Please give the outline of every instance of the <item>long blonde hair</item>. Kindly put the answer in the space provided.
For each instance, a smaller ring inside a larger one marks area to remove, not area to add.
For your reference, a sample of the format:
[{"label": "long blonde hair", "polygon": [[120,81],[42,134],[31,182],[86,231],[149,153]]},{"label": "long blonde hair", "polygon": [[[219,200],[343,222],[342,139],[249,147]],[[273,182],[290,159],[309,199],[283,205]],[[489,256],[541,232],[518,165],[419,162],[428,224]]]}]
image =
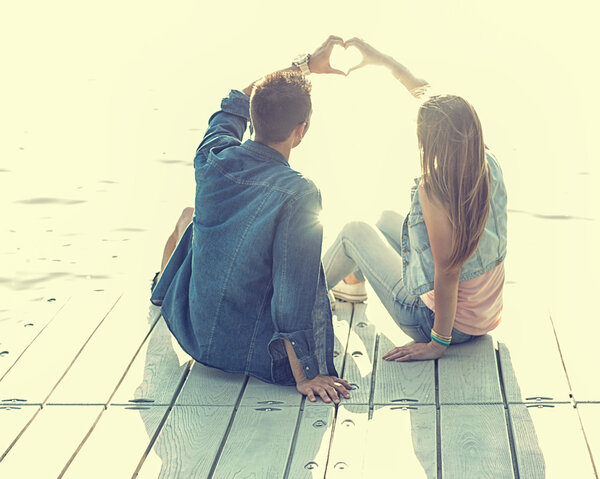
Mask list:
[{"label": "long blonde hair", "polygon": [[485,155],[485,146],[480,121],[473,107],[466,101],[460,97],[452,95],[433,96],[423,103],[418,113],[417,132],[421,154],[422,181],[427,194],[437,199],[447,211],[452,227],[452,247],[450,259],[450,267],[461,267],[474,252],[483,234],[489,213],[490,175]]}]

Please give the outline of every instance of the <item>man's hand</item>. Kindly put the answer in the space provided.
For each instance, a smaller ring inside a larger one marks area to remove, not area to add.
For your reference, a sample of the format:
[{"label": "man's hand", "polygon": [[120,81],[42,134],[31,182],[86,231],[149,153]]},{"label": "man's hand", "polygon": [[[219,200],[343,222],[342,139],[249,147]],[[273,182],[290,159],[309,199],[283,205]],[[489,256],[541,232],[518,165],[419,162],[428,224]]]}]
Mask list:
[{"label": "man's hand", "polygon": [[394,348],[383,356],[383,359],[390,361],[395,361],[400,362],[407,361],[436,359],[442,357],[447,347],[432,341],[428,343],[416,343]]},{"label": "man's hand", "polygon": [[315,402],[316,398],[315,394],[319,395],[325,403],[329,403],[332,401],[337,405],[340,401],[339,395],[342,395],[344,398],[349,399],[351,395],[347,391],[353,389],[348,382],[342,379],[332,376],[319,375],[311,379],[305,379],[297,382],[296,388],[301,394],[306,395],[311,402]]},{"label": "man's hand", "polygon": [[312,73],[331,73],[335,74],[346,75],[346,73],[340,70],[333,68],[330,63],[330,57],[334,46],[337,45],[344,46],[343,38],[331,35],[320,47],[319,46],[311,56],[309,60],[309,68]]}]

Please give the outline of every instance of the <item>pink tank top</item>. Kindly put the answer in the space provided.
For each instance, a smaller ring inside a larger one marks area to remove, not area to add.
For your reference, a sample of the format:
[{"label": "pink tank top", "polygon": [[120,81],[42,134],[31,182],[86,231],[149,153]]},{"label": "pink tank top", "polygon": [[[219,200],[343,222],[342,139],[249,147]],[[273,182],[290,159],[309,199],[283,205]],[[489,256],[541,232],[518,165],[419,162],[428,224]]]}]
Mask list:
[{"label": "pink tank top", "polygon": [[[494,329],[500,322],[503,303],[502,298],[502,293],[504,281],[504,263],[500,264],[491,270],[475,278],[459,283],[457,308],[454,325],[457,330],[472,335],[482,335]],[[420,296],[426,306],[435,312],[435,296],[433,290]]]}]

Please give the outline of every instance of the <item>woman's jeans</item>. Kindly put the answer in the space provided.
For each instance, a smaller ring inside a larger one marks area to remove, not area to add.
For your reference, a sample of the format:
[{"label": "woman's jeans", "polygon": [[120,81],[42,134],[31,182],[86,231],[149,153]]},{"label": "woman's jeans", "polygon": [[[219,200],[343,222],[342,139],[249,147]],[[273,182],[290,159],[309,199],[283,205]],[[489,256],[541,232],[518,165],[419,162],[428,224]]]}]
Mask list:
[{"label": "woman's jeans", "polygon": [[[382,237],[372,226],[363,222],[352,222],[345,225],[334,243],[324,255],[323,261],[328,289],[353,272],[357,278],[362,281],[366,278],[385,307],[402,331],[416,342],[429,342],[434,322],[434,312],[428,308],[420,298],[411,294],[406,290],[402,277],[403,268],[400,239],[404,218],[396,212],[385,211],[378,222],[377,227],[387,242]],[[452,344],[461,343],[469,340],[474,336],[452,329]]]}]

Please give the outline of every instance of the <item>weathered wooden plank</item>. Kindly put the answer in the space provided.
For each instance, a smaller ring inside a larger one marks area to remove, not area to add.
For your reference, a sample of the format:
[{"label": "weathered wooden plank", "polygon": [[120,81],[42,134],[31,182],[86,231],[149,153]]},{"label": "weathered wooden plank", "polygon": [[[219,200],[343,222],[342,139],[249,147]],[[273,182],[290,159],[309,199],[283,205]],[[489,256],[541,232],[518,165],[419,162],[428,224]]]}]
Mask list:
[{"label": "weathered wooden plank", "polygon": [[520,477],[534,478],[562,478],[566,477],[593,478],[594,472],[576,411],[571,405],[565,404],[530,406],[522,404],[510,404],[509,409],[513,430],[515,447]]},{"label": "weathered wooden plank", "polygon": [[295,386],[283,386],[266,383],[255,378],[251,377],[248,381],[241,402],[241,406],[266,407],[270,405],[275,407],[288,406],[292,406],[299,407],[302,400],[302,396],[297,390]]},{"label": "weathered wooden plank", "polygon": [[436,426],[436,410],[434,405],[424,406],[419,405],[406,407],[394,406],[387,406],[373,409],[372,419],[368,422],[364,470],[364,477],[382,478],[395,477],[424,478],[433,479],[437,477]]},{"label": "weathered wooden plank", "polygon": [[597,272],[600,265],[600,255],[598,251],[598,239],[600,235],[598,216],[598,208],[594,207],[590,210],[597,219],[593,221],[559,221],[549,222],[549,235],[544,238],[552,238],[552,243],[557,250],[570,241],[576,240],[576,244],[569,255],[547,255],[543,258],[550,264],[554,274],[550,277],[555,281],[547,294],[550,313],[558,338],[563,358],[574,397],[577,402],[600,402],[600,381],[590,379],[590,375],[596,374],[596,370],[590,362],[590,352],[597,350],[600,333],[600,324],[589,303],[598,296],[598,285]]},{"label": "weathered wooden plank", "polygon": [[[571,386],[574,399],[578,402],[600,402],[600,381],[590,380],[590,376],[596,372],[590,363],[590,352],[597,349],[597,339],[600,335],[600,322],[594,319],[586,302],[573,300],[573,297],[582,298],[591,297],[598,292],[595,291],[589,295],[580,294],[573,296],[555,295],[562,297],[555,300],[558,301],[562,300],[565,304],[556,304],[550,314],[557,334],[566,371]],[[575,320],[580,321],[580,328],[572,328]]]},{"label": "weathered wooden plank", "polygon": [[148,339],[144,344],[115,393],[111,400],[111,404],[149,403],[156,405],[169,405],[174,398],[180,383],[190,366],[190,358],[180,347],[175,339],[171,334],[164,320],[160,318]]},{"label": "weathered wooden plank", "polygon": [[540,307],[540,302],[531,296],[531,292],[517,284],[509,284],[505,286],[503,319],[502,323],[492,334],[498,342],[498,349],[507,402],[525,402],[536,401],[536,398],[542,398],[546,401],[570,401],[570,390],[560,356],[548,311]]},{"label": "weathered wooden plank", "polygon": [[354,304],[354,309],[352,325],[348,342],[343,376],[353,387],[350,399],[343,401],[348,404],[368,404],[370,399],[371,391],[372,375],[374,366],[375,332],[375,325],[369,321],[366,315],[366,305],[363,303]]},{"label": "weathered wooden plank", "polygon": [[0,381],[7,372],[18,360],[23,353],[35,340],[56,316],[69,300],[69,297],[59,301],[51,301],[43,299],[32,304],[28,304],[21,309],[14,310],[14,316],[8,321],[4,323],[0,323]]},{"label": "weathered wooden plank", "polygon": [[[502,342],[498,342],[498,351],[500,360],[501,372],[504,384],[507,401],[511,403],[562,402],[570,402],[570,395],[568,383],[562,366],[554,364],[553,358],[545,356],[532,352],[528,359],[519,348],[513,340],[509,345]],[[549,363],[547,367],[542,362],[547,358]]]},{"label": "weathered wooden plank", "polygon": [[92,432],[67,468],[63,477],[68,478],[84,478],[131,477],[134,473],[163,418],[167,412],[168,407],[160,406],[110,406],[102,415]]},{"label": "weathered wooden plank", "polygon": [[151,328],[153,327],[160,315],[160,309],[149,303],[147,291],[141,293],[132,291],[124,294],[86,346],[68,372],[48,399],[48,404],[106,404],[124,375]]},{"label": "weathered wooden plank", "polygon": [[334,339],[334,365],[339,375],[342,374],[350,329],[353,313],[353,304],[346,302],[336,301],[333,319]]},{"label": "weathered wooden plank", "polygon": [[0,477],[13,478],[57,477],[65,465],[91,428],[103,409],[99,406],[47,406],[39,413],[14,446],[0,463]]},{"label": "weathered wooden plank", "polygon": [[441,404],[486,403],[502,403],[495,351],[491,336],[485,335],[465,343],[450,346],[443,357],[438,360],[439,400]]},{"label": "weathered wooden plank", "polygon": [[435,404],[435,382],[434,361],[395,362],[382,360],[381,356],[402,342],[392,341],[384,334],[379,334],[379,356],[377,364],[375,389],[374,390],[374,404],[383,404],[404,403]]},{"label": "weathered wooden plank", "polygon": [[239,374],[230,374],[217,369],[208,367],[194,361],[190,372],[176,402],[177,405],[215,405],[232,406],[236,403],[240,393],[246,381],[246,376]]},{"label": "weathered wooden plank", "polygon": [[338,408],[330,450],[326,473],[326,478],[349,477],[355,478],[362,477],[369,477],[364,474],[365,449],[367,434],[369,405],[350,405],[342,404]]},{"label": "weathered wooden plank", "polygon": [[292,479],[315,479],[324,477],[328,456],[334,417],[334,408],[322,405],[304,409],[298,431],[292,459],[287,476],[286,477]]},{"label": "weathered wooden plank", "polygon": [[163,479],[170,478],[203,479],[207,477],[219,450],[222,439],[226,432],[234,407],[204,406],[175,406],[171,412],[152,449],[145,459],[137,477],[139,479]]},{"label": "weathered wooden plank", "polygon": [[513,469],[504,410],[503,406],[498,404],[477,404],[473,405],[442,405],[440,409],[441,463],[443,477],[472,477],[497,479],[514,477]]},{"label": "weathered wooden plank", "polygon": [[597,472],[600,467],[600,403],[590,404],[580,404],[577,405],[577,409],[581,419],[587,440]]},{"label": "weathered wooden plank", "polygon": [[214,477],[226,479],[236,477],[254,477],[259,478],[282,477],[285,469],[296,425],[299,408],[293,407],[265,407],[261,408],[247,407],[242,407],[237,412],[230,432],[215,470]]},{"label": "weathered wooden plank", "polygon": [[14,366],[4,377],[0,383],[0,401],[13,398],[24,399],[31,403],[43,403],[54,387],[68,370],[71,364],[86,342],[93,334],[98,325],[102,322],[118,299],[118,295],[101,292],[95,292],[72,299],[63,309],[58,316],[54,319],[37,339],[25,352]]},{"label": "weathered wooden plank", "polygon": [[0,462],[10,446],[32,418],[41,409],[40,406],[4,406],[0,407]]}]

